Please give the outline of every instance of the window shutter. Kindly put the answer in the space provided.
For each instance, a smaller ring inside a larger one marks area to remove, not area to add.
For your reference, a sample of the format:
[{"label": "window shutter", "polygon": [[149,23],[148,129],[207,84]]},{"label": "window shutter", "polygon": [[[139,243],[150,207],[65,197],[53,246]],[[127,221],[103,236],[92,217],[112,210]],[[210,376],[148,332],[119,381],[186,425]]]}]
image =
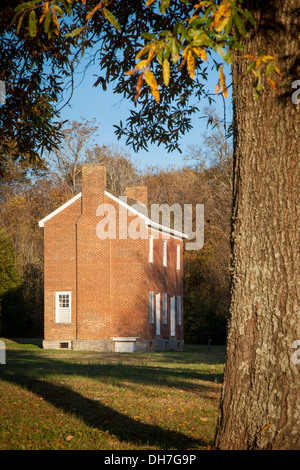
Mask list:
[{"label": "window shutter", "polygon": [[149,323],[154,323],[154,295],[153,291],[150,291],[149,294]]},{"label": "window shutter", "polygon": [[167,324],[167,293],[163,293],[163,324]]},{"label": "window shutter", "polygon": [[171,336],[175,336],[175,295],[171,295],[170,300],[170,332]]},{"label": "window shutter", "polygon": [[177,325],[181,325],[181,296],[177,296]]},{"label": "window shutter", "polygon": [[152,263],[153,263],[153,236],[150,235],[149,238],[149,262]]},{"label": "window shutter", "polygon": [[181,262],[180,257],[180,246],[181,245],[177,244],[177,270],[180,270],[180,260]]},{"label": "window shutter", "polygon": [[167,240],[163,240],[163,266],[166,267],[167,267]]}]

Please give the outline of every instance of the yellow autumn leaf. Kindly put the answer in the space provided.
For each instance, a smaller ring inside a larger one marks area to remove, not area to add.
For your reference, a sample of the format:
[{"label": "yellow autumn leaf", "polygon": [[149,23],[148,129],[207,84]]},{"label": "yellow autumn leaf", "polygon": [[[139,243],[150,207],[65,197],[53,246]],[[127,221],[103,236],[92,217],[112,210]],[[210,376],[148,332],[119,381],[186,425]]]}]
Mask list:
[{"label": "yellow autumn leaf", "polygon": [[138,53],[135,58],[137,60],[141,58],[151,47],[151,44],[148,44],[142,48]]},{"label": "yellow autumn leaf", "polygon": [[224,30],[227,25],[229,21],[229,17],[225,18],[224,17],[223,21],[217,23],[217,26],[216,24],[215,28],[218,33],[220,33]]},{"label": "yellow autumn leaf", "polygon": [[144,79],[143,74],[142,72],[139,76],[137,84],[136,91],[135,101],[139,98],[140,94]]},{"label": "yellow autumn leaf", "polygon": [[145,60],[141,60],[136,66],[135,69],[138,70],[142,70],[145,66],[146,68],[147,62],[148,64],[148,59],[143,59]]},{"label": "yellow autumn leaf", "polygon": [[195,58],[192,50],[190,49],[188,49],[187,54],[187,67],[190,78],[194,79],[195,75]]},{"label": "yellow autumn leaf", "polygon": [[218,93],[220,90],[220,84],[218,83],[215,88],[215,94],[219,94]]},{"label": "yellow autumn leaf", "polygon": [[226,83],[225,80],[225,76],[223,72],[223,65],[221,65],[219,70],[220,84],[222,91],[223,96],[226,98],[228,96]]},{"label": "yellow autumn leaf", "polygon": [[281,73],[278,67],[276,65],[275,68],[275,72],[279,75],[281,75]]},{"label": "yellow autumn leaf", "polygon": [[269,78],[267,78],[267,80],[270,86],[273,90],[276,90],[276,82],[273,80]]},{"label": "yellow autumn leaf", "polygon": [[52,10],[52,17],[55,28],[55,31],[54,31],[58,36],[60,29],[60,27],[58,19],[56,14],[54,10]]},{"label": "yellow autumn leaf", "polygon": [[274,57],[272,56],[267,55],[263,55],[261,58],[262,62],[266,62],[270,60],[274,60]]},{"label": "yellow autumn leaf", "polygon": [[143,59],[145,60],[141,60],[132,70],[126,72],[126,75],[131,75],[138,71],[140,71],[145,67],[147,66],[148,60],[149,59]]},{"label": "yellow autumn leaf", "polygon": [[210,2],[202,1],[201,2],[193,6],[194,9],[202,8],[206,6],[210,6]]},{"label": "yellow autumn leaf", "polygon": [[170,85],[169,84],[170,72],[170,68],[169,61],[166,59],[164,59],[163,64],[163,79],[166,86]]},{"label": "yellow autumn leaf", "polygon": [[192,49],[202,60],[206,61],[207,59],[207,54],[205,49],[200,47],[192,47]]},{"label": "yellow autumn leaf", "polygon": [[268,424],[262,428],[259,432],[260,433],[261,433],[270,427],[273,423],[270,423]]},{"label": "yellow autumn leaf", "polygon": [[49,10],[49,3],[47,0],[43,5],[42,15],[41,16],[39,20],[39,24],[40,22],[41,24],[44,19],[46,15]]},{"label": "yellow autumn leaf", "polygon": [[159,102],[160,96],[157,83],[154,75],[153,72],[148,69],[146,69],[144,75],[145,80],[146,82],[149,86],[151,90],[151,92],[154,98],[157,102]]},{"label": "yellow autumn leaf", "polygon": [[212,22],[211,27],[216,29],[217,32],[221,32],[226,26],[228,22],[230,17],[230,13],[231,9],[229,4],[226,0],[225,2],[221,4],[215,14],[214,18]]},{"label": "yellow autumn leaf", "polygon": [[150,63],[155,53],[157,46],[156,41],[152,46],[148,54],[148,59],[147,57],[148,63]]},{"label": "yellow autumn leaf", "polygon": [[94,9],[90,11],[86,16],[86,21],[87,21],[93,16],[96,11],[102,7],[102,2],[100,3],[93,8]]}]

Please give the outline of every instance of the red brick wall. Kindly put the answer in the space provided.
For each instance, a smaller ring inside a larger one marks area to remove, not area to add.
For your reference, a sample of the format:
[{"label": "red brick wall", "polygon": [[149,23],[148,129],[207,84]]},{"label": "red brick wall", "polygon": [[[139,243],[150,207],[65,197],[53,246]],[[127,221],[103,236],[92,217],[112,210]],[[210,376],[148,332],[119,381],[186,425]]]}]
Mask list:
[{"label": "red brick wall", "polygon": [[[63,340],[67,338],[75,338],[76,316],[76,224],[81,212],[81,199],[78,199],[54,217],[44,223],[44,290],[45,294],[44,307],[44,335],[45,339],[58,340]],[[55,291],[72,291],[71,314],[72,324],[55,324]]]},{"label": "red brick wall", "polygon": [[[97,206],[102,203],[112,204],[117,214],[116,234],[119,234],[119,204],[104,194],[106,172],[102,166],[93,166],[93,173],[90,166],[84,170],[83,196],[45,223],[44,229],[45,243],[45,340],[65,340],[69,339],[90,340],[129,336],[152,340],[156,337],[155,324],[149,324],[149,290],[161,293],[161,338],[170,339],[170,294],[183,295],[182,270],[182,242],[172,238],[168,238],[168,264],[166,268],[162,266],[162,234],[158,239],[154,239],[154,255],[153,264],[148,263],[148,239],[98,239],[96,228],[100,218],[96,216]],[[55,295],[56,291],[72,291],[72,301],[71,324],[55,324]],[[162,295],[165,291],[168,295],[168,325],[162,325]],[[176,270],[176,244],[181,244],[181,271]],[[176,339],[183,339],[183,326],[176,326]],[[127,228],[133,217],[127,216]]]}]

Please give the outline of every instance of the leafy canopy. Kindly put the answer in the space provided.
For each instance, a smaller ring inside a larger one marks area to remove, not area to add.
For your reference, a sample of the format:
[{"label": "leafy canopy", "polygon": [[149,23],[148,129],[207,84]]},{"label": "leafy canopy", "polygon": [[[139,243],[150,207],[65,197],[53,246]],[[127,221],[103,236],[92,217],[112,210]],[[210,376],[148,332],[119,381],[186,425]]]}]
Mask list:
[{"label": "leafy canopy", "polygon": [[[227,97],[227,88],[223,65],[232,63],[232,50],[243,50],[240,39],[247,35],[247,28],[256,25],[251,13],[242,7],[242,2],[237,0],[212,0],[196,2],[191,0],[126,0],[107,0],[100,2],[93,0],[33,0],[25,3],[18,3],[14,10],[11,28],[15,38],[31,51],[31,60],[39,62],[40,67],[45,66],[47,56],[53,66],[51,75],[55,82],[52,95],[42,94],[49,110],[46,116],[41,106],[35,106],[37,99],[30,102],[30,111],[37,119],[43,116],[45,124],[49,124],[57,114],[57,99],[62,90],[58,80],[73,75],[75,66],[86,51],[93,54],[99,65],[99,74],[93,86],[101,85],[104,90],[112,83],[114,92],[132,101],[134,105],[125,124],[120,123],[115,132],[118,137],[125,136],[128,144],[133,146],[135,150],[144,149],[152,142],[165,145],[169,151],[179,148],[179,137],[191,129],[191,115],[199,111],[198,104],[201,99],[208,96],[205,86],[208,76],[208,57],[220,75],[215,91]],[[270,85],[275,88],[274,74],[280,74],[272,57],[258,52],[257,56],[243,56],[249,63],[247,71],[253,78],[253,85],[257,94],[261,93],[261,75],[265,71]],[[56,130],[51,126],[47,134],[57,136]],[[53,47],[59,59],[53,60]],[[54,142],[49,140],[46,145],[51,146]],[[43,76],[40,68],[38,78]]]}]

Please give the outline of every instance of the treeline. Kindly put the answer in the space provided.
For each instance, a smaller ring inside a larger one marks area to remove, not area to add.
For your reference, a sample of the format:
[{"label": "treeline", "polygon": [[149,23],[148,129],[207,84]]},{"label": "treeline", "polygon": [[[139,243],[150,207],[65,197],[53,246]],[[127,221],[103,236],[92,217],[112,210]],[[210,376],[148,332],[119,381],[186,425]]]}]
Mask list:
[{"label": "treeline", "polygon": [[44,156],[42,160],[34,165],[24,161],[14,162],[8,159],[2,163],[0,185],[0,337],[43,337],[43,232],[37,224],[40,220],[81,190],[81,164],[86,163],[104,163],[107,168],[107,188],[115,194],[124,194],[126,185],[143,184],[147,186],[149,203],[165,204],[205,204],[205,242],[202,250],[184,251],[184,325],[186,342],[224,344],[226,336],[226,322],[228,315],[230,280],[230,244],[229,240],[230,230],[232,157],[231,147],[225,138],[218,118],[213,114],[214,130],[205,136],[202,148],[190,148],[186,160],[186,164],[183,168],[171,167],[167,168],[149,167],[142,171],[127,152],[112,146],[100,146],[95,143],[98,129],[95,121],[84,120],[71,122],[63,131],[64,136],[60,150]]}]

